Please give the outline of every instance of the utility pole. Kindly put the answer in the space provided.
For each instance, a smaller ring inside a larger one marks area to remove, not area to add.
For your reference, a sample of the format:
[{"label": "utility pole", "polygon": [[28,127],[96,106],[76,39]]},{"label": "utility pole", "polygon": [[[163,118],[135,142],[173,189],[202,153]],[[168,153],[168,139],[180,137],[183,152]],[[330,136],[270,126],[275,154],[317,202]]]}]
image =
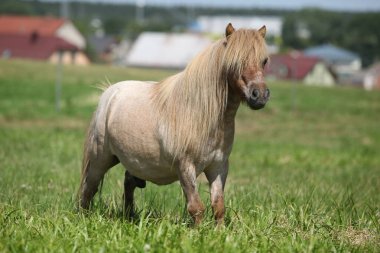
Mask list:
[{"label": "utility pole", "polygon": [[[62,107],[61,103],[62,91],[62,86],[63,66],[63,50],[59,50],[58,53],[58,57],[56,74],[55,91],[55,102],[56,112],[60,112]],[[61,18],[69,19],[70,15],[69,0],[61,0],[60,13]]]},{"label": "utility pole", "polygon": [[62,65],[63,51],[61,50],[59,50],[58,55],[57,70],[56,75],[55,92],[56,110],[58,112],[62,111],[61,110],[61,105],[62,87]]},{"label": "utility pole", "polygon": [[294,113],[296,111],[297,103],[297,85],[299,85],[298,80],[297,82],[298,68],[297,70],[298,66],[297,60],[300,55],[300,53],[296,51],[290,53],[292,60],[292,65],[293,65],[291,69],[292,71],[292,78],[293,82],[292,89],[292,109]]}]

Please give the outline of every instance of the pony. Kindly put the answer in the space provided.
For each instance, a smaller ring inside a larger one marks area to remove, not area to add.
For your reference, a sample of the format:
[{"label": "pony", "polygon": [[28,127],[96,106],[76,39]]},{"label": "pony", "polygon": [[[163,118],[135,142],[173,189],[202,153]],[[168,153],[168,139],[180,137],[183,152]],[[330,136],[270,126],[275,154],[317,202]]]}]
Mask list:
[{"label": "pony", "polygon": [[136,187],[144,188],[147,180],[161,186],[179,180],[187,201],[187,209],[195,224],[201,223],[205,208],[198,194],[196,179],[201,173],[205,174],[210,186],[211,207],[217,224],[223,224],[225,211],[224,202],[224,189],[229,168],[228,159],[232,149],[235,127],[235,116],[240,103],[245,102],[252,109],[262,109],[271,95],[264,81],[263,72],[268,59],[265,41],[266,27],[264,26],[259,29],[240,29],[236,31],[230,22],[226,28],[223,38],[215,42],[193,59],[182,72],[169,77],[160,82],[124,81],[109,86],[102,94],[90,124],[85,144],[80,185],[78,193],[78,202],[81,209],[88,209],[101,181],[108,170],[119,162],[126,168],[124,183],[124,209],[129,216],[134,216],[134,191]]}]

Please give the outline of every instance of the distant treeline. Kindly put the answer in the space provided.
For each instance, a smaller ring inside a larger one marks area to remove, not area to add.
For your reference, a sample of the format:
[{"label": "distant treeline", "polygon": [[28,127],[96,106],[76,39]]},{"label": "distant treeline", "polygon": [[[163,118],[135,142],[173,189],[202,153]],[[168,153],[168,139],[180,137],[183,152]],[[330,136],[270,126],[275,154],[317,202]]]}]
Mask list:
[{"label": "distant treeline", "polygon": [[[307,47],[324,43],[330,43],[354,51],[360,55],[365,66],[380,58],[380,30],[378,26],[380,22],[380,12],[365,13],[337,12],[314,9],[308,9],[297,11],[265,9],[253,9],[221,8],[215,9],[191,7],[171,7],[145,6],[143,13],[144,19],[139,21],[136,6],[128,4],[84,3],[75,1],[69,3],[69,16],[84,35],[92,34],[94,28],[90,26],[90,21],[95,18],[102,20],[105,33],[121,37],[135,38],[142,31],[184,31],[199,15],[232,15],[255,16],[282,16],[284,21],[282,33],[282,39],[275,40],[283,50],[292,49],[303,49]],[[36,0],[25,1],[21,0],[1,0],[0,5],[0,14],[44,15],[61,16],[61,4],[56,2],[43,2]]]},{"label": "distant treeline", "polygon": [[[364,66],[367,66],[380,58],[380,12],[360,13],[351,13],[333,12],[315,9],[307,9],[287,14],[284,17],[284,22],[282,31],[283,47],[292,48],[303,49],[307,47],[324,43],[330,43],[350,50],[357,53],[361,56]],[[310,33],[305,32],[306,28]]]}]

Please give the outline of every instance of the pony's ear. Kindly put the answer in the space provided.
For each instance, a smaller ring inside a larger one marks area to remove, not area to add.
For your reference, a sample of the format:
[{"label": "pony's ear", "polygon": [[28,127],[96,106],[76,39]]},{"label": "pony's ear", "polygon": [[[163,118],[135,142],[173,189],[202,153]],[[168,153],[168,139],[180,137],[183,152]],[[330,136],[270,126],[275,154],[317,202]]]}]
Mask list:
[{"label": "pony's ear", "polygon": [[258,31],[260,35],[264,38],[265,38],[266,32],[266,26],[265,25],[261,27]]},{"label": "pony's ear", "polygon": [[227,39],[228,37],[229,36],[235,31],[235,28],[231,25],[233,24],[229,23],[226,28],[225,35]]}]

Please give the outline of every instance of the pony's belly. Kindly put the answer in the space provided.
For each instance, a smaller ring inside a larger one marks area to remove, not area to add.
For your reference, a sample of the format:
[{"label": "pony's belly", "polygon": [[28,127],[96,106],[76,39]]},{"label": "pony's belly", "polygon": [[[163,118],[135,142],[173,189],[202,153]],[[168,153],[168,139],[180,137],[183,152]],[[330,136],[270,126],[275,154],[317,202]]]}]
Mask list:
[{"label": "pony's belly", "polygon": [[[150,138],[147,137],[145,141],[135,142],[128,138],[124,138],[125,141],[117,144],[115,139],[111,145],[111,149],[118,158],[121,163],[130,174],[141,179],[146,180],[159,185],[172,183],[178,179],[176,168],[172,166],[170,162],[169,162],[160,155],[159,145]],[[150,139],[150,141],[146,140]]]},{"label": "pony's belly", "polygon": [[155,133],[157,123],[155,113],[157,113],[151,103],[150,91],[154,84],[133,81],[120,83],[114,86],[114,96],[108,112],[107,125],[107,142],[112,153],[117,156],[119,160],[132,176],[158,184],[168,184],[177,180],[177,174],[174,168],[171,168],[171,164],[162,157],[160,147],[160,142]]},{"label": "pony's belly", "polygon": [[172,168],[165,166],[161,167],[156,164],[150,163],[144,159],[132,158],[126,158],[120,162],[123,164],[123,165],[128,171],[132,175],[141,179],[146,180],[159,185],[163,185],[172,183],[178,180],[177,172],[173,166]]}]

